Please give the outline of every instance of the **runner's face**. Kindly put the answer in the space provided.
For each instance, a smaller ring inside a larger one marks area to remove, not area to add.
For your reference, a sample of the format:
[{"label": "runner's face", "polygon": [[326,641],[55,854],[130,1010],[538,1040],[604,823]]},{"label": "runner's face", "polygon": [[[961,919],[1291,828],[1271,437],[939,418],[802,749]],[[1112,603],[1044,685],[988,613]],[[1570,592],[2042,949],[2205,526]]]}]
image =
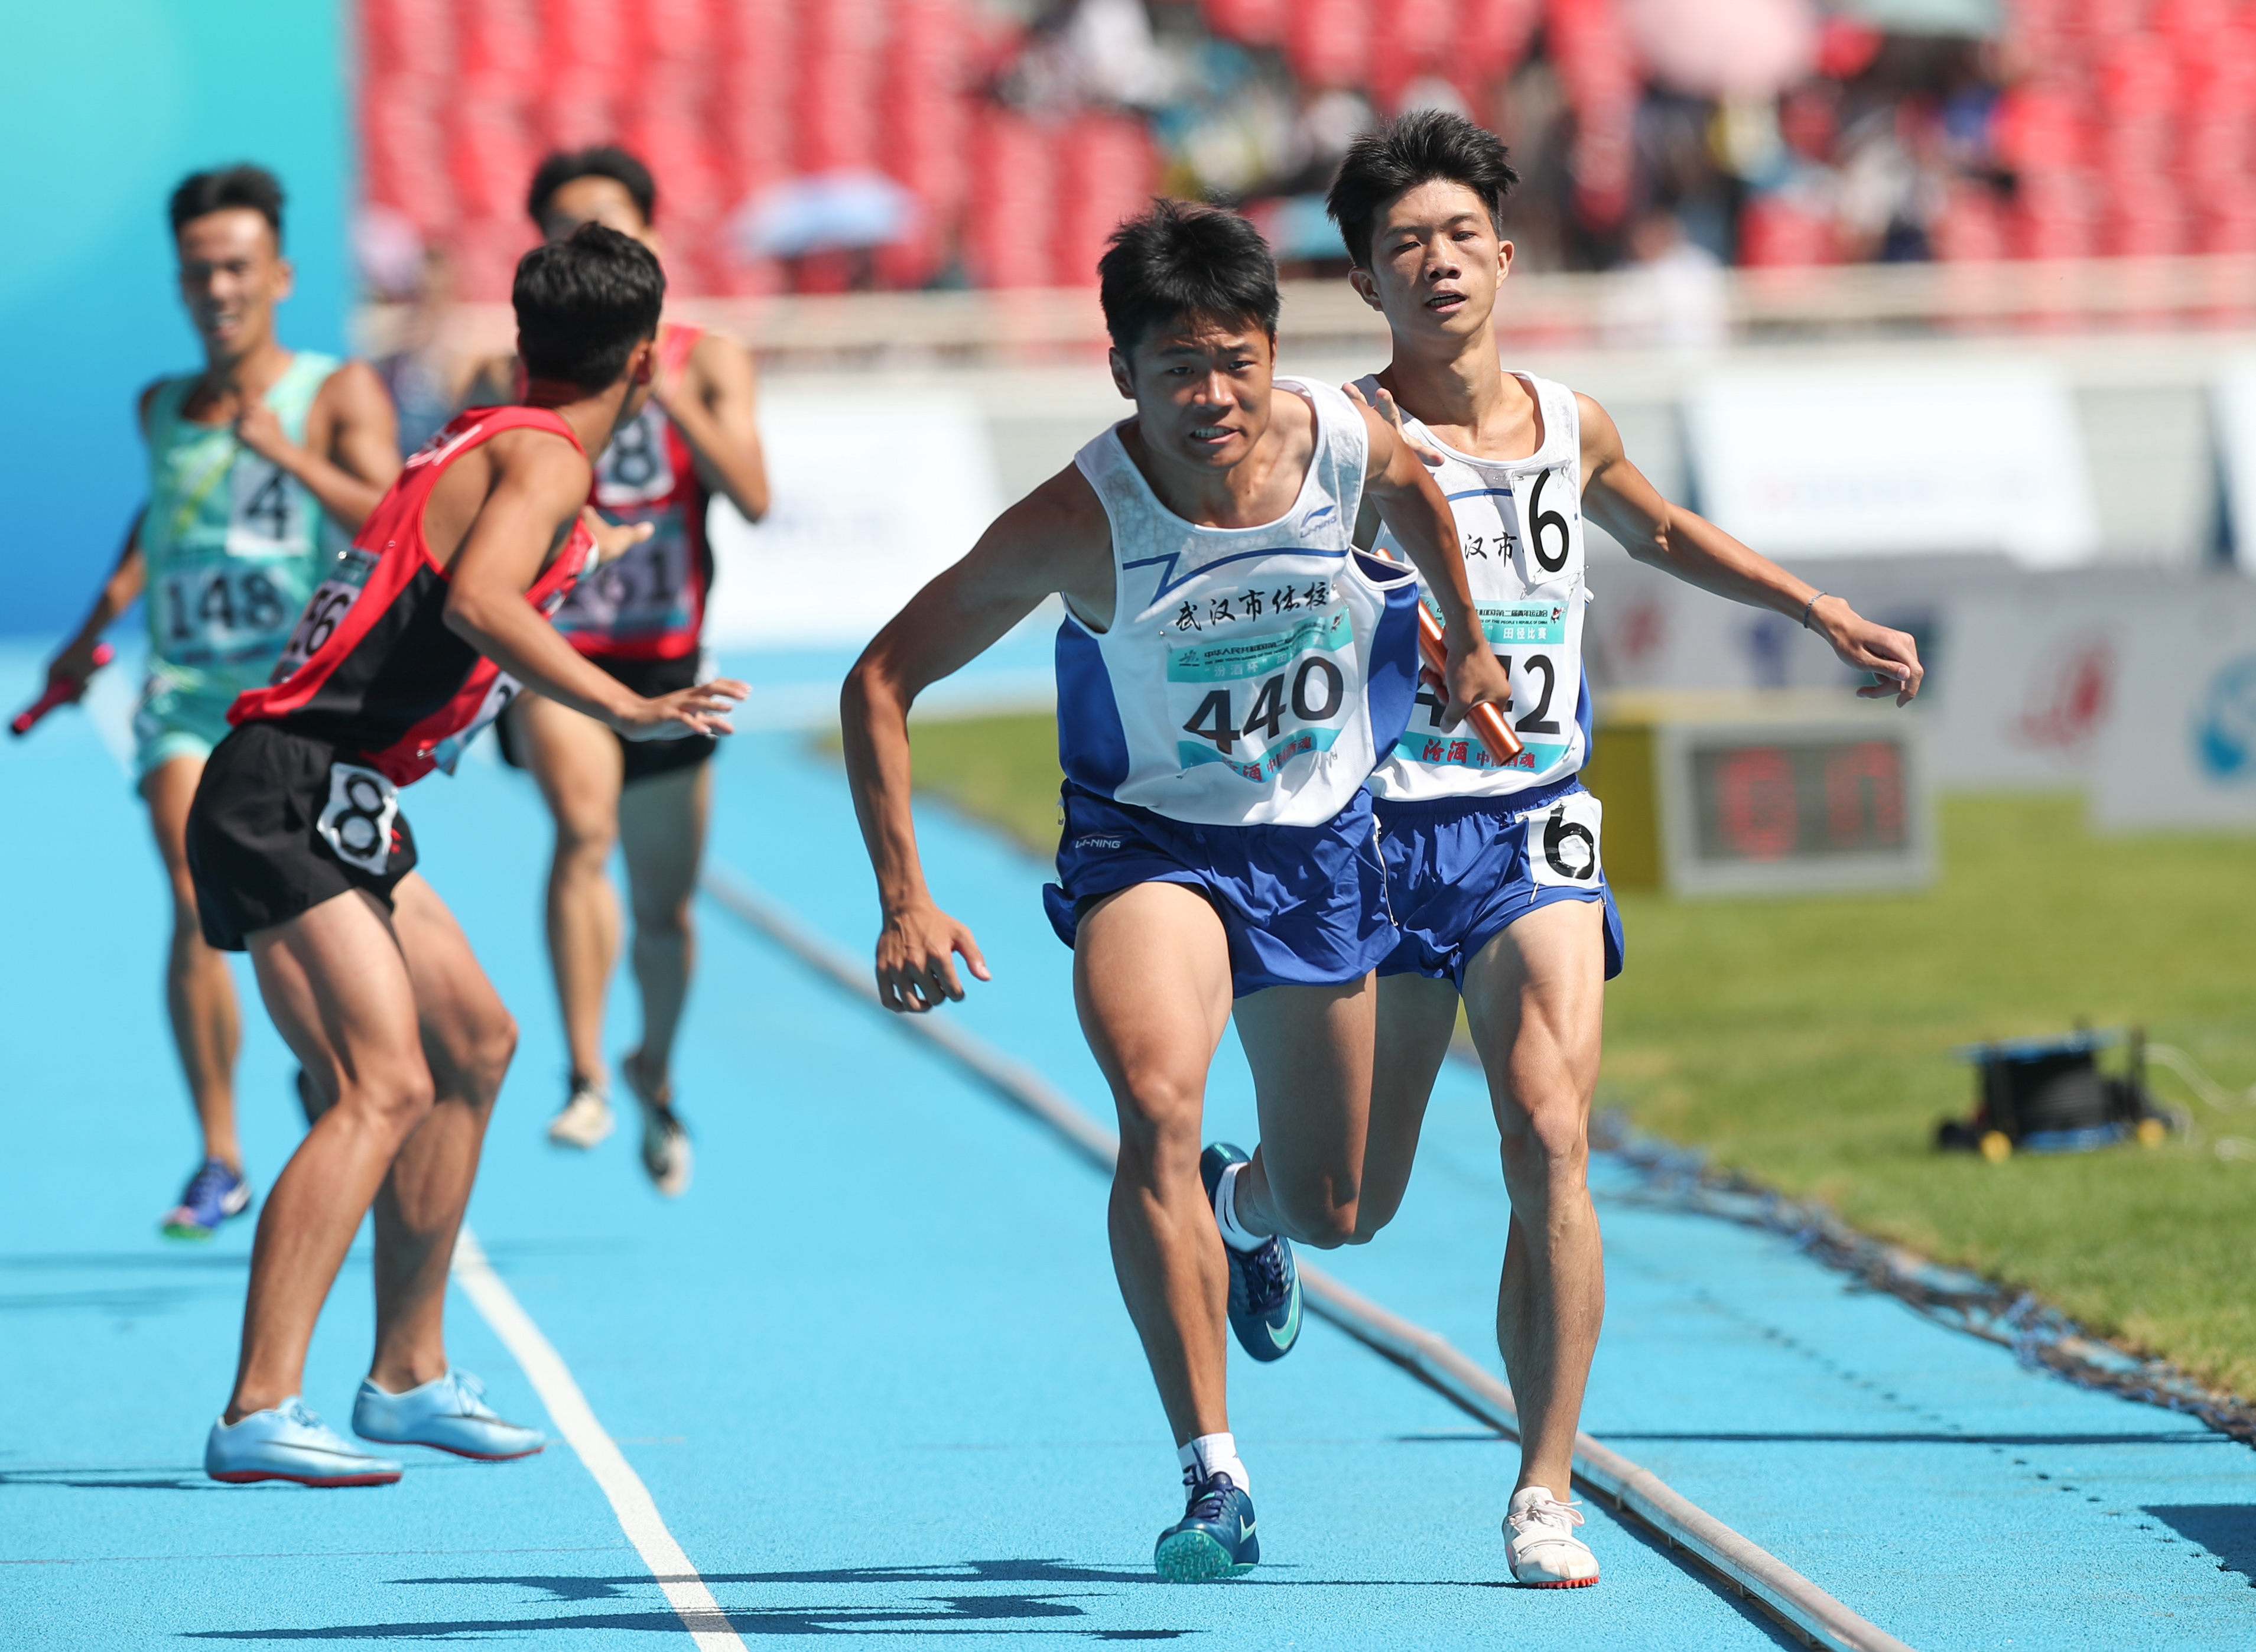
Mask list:
[{"label": "runner's face", "polygon": [[1458,341],[1477,335],[1489,325],[1498,287],[1508,273],[1513,247],[1499,235],[1480,196],[1462,184],[1437,180],[1420,184],[1388,202],[1375,218],[1369,269],[1353,271],[1350,279],[1368,301],[1376,301],[1395,334]]},{"label": "runner's face", "polygon": [[177,239],[180,290],[193,325],[215,358],[236,358],[271,335],[273,306],[291,293],[292,267],[280,255],[275,235],[263,215],[251,208],[229,208],[194,219],[181,228]]},{"label": "runner's face", "polygon": [[656,234],[641,213],[631,194],[619,181],[607,177],[591,176],[574,179],[560,187],[550,198],[541,220],[544,234],[551,244],[565,240],[582,224],[593,222],[636,238],[656,253],[659,250]]},{"label": "runner's face", "polygon": [[1202,469],[1223,471],[1244,461],[1269,423],[1274,338],[1258,326],[1187,317],[1152,328],[1128,353],[1114,349],[1110,358],[1117,388],[1137,405],[1139,427],[1145,446]]}]

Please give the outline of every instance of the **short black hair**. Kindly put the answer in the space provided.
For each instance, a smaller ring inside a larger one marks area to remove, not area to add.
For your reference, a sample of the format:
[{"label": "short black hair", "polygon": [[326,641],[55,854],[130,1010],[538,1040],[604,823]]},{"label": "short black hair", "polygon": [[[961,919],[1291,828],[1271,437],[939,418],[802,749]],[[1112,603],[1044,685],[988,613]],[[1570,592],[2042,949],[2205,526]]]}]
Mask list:
[{"label": "short black hair", "polygon": [[241,208],[257,211],[268,222],[278,247],[282,240],[285,194],[280,183],[271,172],[253,164],[242,163],[190,174],[177,186],[169,200],[169,220],[175,237],[192,221],[222,210]]},{"label": "short black hair", "polygon": [[1123,222],[1114,231],[1098,266],[1101,305],[1114,346],[1126,353],[1154,326],[1186,316],[1221,322],[1252,322],[1273,337],[1281,309],[1276,267],[1269,246],[1251,223],[1235,212],[1167,199],[1155,199],[1147,211]]},{"label": "short black hair", "polygon": [[649,169],[638,158],[617,145],[604,145],[575,151],[551,152],[536,169],[528,193],[527,209],[535,224],[544,228],[546,212],[555,194],[566,185],[581,178],[603,177],[621,184],[631,196],[645,224],[655,222],[656,184]]},{"label": "short black hair", "polygon": [[1493,226],[1502,234],[1502,202],[1518,180],[1505,146],[1495,135],[1456,113],[1438,109],[1422,109],[1401,115],[1356,138],[1350,145],[1326,199],[1327,212],[1338,226],[1350,261],[1358,268],[1369,267],[1376,217],[1387,202],[1422,183],[1439,180],[1463,186],[1483,200]]},{"label": "short black hair", "polygon": [[566,241],[538,246],[520,258],[511,297],[518,325],[519,353],[529,378],[572,383],[589,392],[602,391],[618,380],[636,344],[654,336],[659,323],[666,280],[657,259],[640,242],[600,223],[583,223]]}]

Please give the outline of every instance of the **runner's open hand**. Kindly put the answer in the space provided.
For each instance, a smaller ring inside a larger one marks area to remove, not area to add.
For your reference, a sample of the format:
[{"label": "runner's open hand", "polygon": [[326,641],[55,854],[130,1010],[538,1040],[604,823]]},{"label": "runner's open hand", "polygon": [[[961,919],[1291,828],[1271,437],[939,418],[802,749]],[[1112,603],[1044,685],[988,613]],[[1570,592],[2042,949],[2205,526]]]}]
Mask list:
[{"label": "runner's open hand", "polygon": [[731,735],[735,731],[726,718],[735,703],[749,696],[750,686],[737,680],[716,678],[704,683],[641,702],[640,709],[617,723],[617,732],[629,740],[657,740],[681,738],[694,735]]},{"label": "runner's open hand", "polygon": [[[1382,386],[1378,391],[1378,401],[1375,411],[1389,422],[1403,443],[1429,468],[1438,469],[1443,462],[1442,455],[1430,446],[1407,432],[1404,426],[1404,415],[1392,393]],[[1360,406],[1371,407],[1357,384],[1351,381],[1342,386],[1346,394]]]},{"label": "runner's open hand", "polygon": [[982,982],[992,978],[969,929],[927,900],[889,915],[878,941],[876,956],[876,976],[880,1003],[886,1008],[900,1013],[924,1013],[945,1000],[961,1000],[965,994],[953,957],[960,953],[971,974]]},{"label": "runner's open hand", "polygon": [[655,523],[624,524],[609,522],[591,506],[582,506],[581,519],[589,531],[596,547],[596,563],[599,565],[617,560],[634,547],[649,540],[656,532]]},{"label": "runner's open hand", "polygon": [[1907,633],[1882,626],[1862,618],[1842,598],[1822,596],[1811,610],[1810,624],[1820,630],[1840,660],[1853,669],[1872,673],[1876,681],[1856,689],[1859,697],[1872,699],[1893,695],[1899,707],[1908,704],[1918,694],[1925,675],[1914,639]]}]

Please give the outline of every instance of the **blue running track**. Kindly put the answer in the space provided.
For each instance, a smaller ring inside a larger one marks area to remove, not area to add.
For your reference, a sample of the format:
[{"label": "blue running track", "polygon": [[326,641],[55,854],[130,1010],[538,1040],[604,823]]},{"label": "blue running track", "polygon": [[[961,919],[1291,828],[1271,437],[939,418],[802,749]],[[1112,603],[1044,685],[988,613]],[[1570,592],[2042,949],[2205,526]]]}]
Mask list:
[{"label": "blue running track", "polygon": [[[1606,1570],[1596,1590],[1538,1593],[1509,1587],[1498,1527],[1516,1454],[1435,1394],[1322,1322],[1277,1366],[1235,1366],[1234,1424],[1255,1476],[1265,1564],[1240,1583],[1170,1589],[1150,1576],[1152,1539],[1181,1510],[1172,1448],[1110,1274],[1100,1180],[1039,1125],[710,904],[678,1085],[699,1152],[696,1185],[677,1204],[647,1188],[627,1128],[590,1155],[553,1152],[540,1130],[562,1093],[562,1052],[538,933],[547,826],[523,779],[476,759],[408,794],[427,874],[457,911],[525,1030],[470,1218],[501,1279],[555,1348],[724,1614],[703,1645],[853,1636],[891,1648],[1179,1639],[1257,1648],[1491,1648],[1517,1642],[1709,1651],[1794,1643],[1735,1595],[1594,1506],[1586,1533]],[[161,1239],[154,1222],[191,1168],[193,1138],[158,993],[166,900],[144,819],[112,752],[123,674],[102,716],[67,712],[0,753],[0,1070],[6,1072],[7,1221],[0,1230],[0,1647],[56,1648],[461,1641],[566,1648],[683,1644],[689,1634],[573,1450],[494,1466],[416,1453],[400,1486],[349,1493],[214,1486],[200,1474],[201,1439],[229,1386],[251,1232],[246,1220],[202,1246]],[[2069,1387],[1815,1267],[1777,1238],[1640,1204],[1625,1171],[1603,1167],[1611,1302],[1585,1429],[1916,1648],[2243,1648],[2256,1643],[2256,1458],[2197,1423]],[[803,654],[732,661],[768,692],[720,764],[714,857],[857,957],[871,940],[874,901],[838,771],[779,722],[827,696],[844,660]],[[1322,1259],[1344,1281],[1493,1366],[1491,1314],[1505,1216],[1478,1077],[1450,1068],[1405,1215],[1374,1246]],[[949,1014],[1110,1121],[1071,1012],[1068,964],[1034,899],[1044,867],[937,809],[923,823],[935,891],[976,929],[998,978]],[[263,1190],[296,1140],[287,1064],[245,973],[241,1109],[251,1175]],[[314,1345],[306,1399],[341,1426],[368,1355],[370,1305],[364,1249],[349,1261]],[[460,1291],[450,1339],[506,1416],[546,1422],[529,1378]],[[1217,1063],[1209,1133],[1251,1138],[1250,1084],[1233,1047]],[[0,647],[0,698],[29,697],[38,655]],[[993,679],[1040,667],[1029,643]],[[622,992],[613,1043],[635,1030]]]}]

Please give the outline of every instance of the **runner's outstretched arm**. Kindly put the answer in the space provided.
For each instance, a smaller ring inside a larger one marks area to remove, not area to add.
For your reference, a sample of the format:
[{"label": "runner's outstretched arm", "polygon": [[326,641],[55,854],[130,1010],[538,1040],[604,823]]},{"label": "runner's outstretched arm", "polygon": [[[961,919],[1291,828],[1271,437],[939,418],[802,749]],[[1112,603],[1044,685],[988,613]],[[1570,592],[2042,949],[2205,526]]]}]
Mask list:
[{"label": "runner's outstretched arm", "polygon": [[349,532],[363,525],[400,469],[395,412],[381,380],[365,363],[352,360],[335,371],[316,393],[315,408],[334,416],[334,430],[326,455],[291,441],[273,409],[262,400],[249,404],[236,421],[236,434],[245,446],[293,477],[314,496],[327,513]]},{"label": "runner's outstretched arm", "polygon": [[75,686],[71,700],[81,699],[95,668],[92,657],[104,631],[141,596],[145,582],[145,561],[139,543],[141,512],[137,512],[118,558],[81,628],[51,660],[46,674],[49,687],[66,681]]},{"label": "runner's outstretched arm", "polygon": [[1365,484],[1380,516],[1440,604],[1449,646],[1449,681],[1442,686],[1449,699],[1443,711],[1444,723],[1454,726],[1476,703],[1491,702],[1510,707],[1509,681],[1487,643],[1470,596],[1453,513],[1428,468],[1392,423],[1355,395],[1370,432],[1370,469]]},{"label": "runner's outstretched arm", "polygon": [[1061,593],[1082,614],[1110,618],[1114,598],[1109,525],[1096,495],[1076,469],[1069,467],[998,518],[969,554],[927,584],[871,643],[849,674],[840,697],[843,752],[857,815],[878,885],[884,925],[876,954],[879,999],[888,1008],[918,1013],[964,995],[952,957],[960,951],[976,979],[991,976],[969,930],[934,904],[922,873],[911,808],[912,767],[906,716],[918,693],[976,657],[1053,593]]},{"label": "runner's outstretched arm", "polygon": [[1918,694],[1924,672],[1912,636],[1865,620],[1841,597],[1820,596],[1817,588],[1786,571],[1702,517],[1666,499],[1627,458],[1618,431],[1603,408],[1591,398],[1577,393],[1581,419],[1585,512],[1637,558],[1707,591],[1752,606],[1768,608],[1818,630],[1845,665],[1874,674],[1877,681],[1856,690],[1861,698],[1894,695],[1900,707]]},{"label": "runner's outstretched arm", "polygon": [[698,340],[682,372],[659,377],[652,397],[690,445],[700,477],[712,488],[724,494],[748,520],[757,522],[767,513],[771,497],[756,413],[757,378],[750,353],[734,341],[709,334]]},{"label": "runner's outstretched arm", "polygon": [[629,738],[668,738],[695,733],[732,734],[724,715],[750,691],[744,683],[724,678],[649,700],[635,694],[578,653],[525,598],[562,533],[575,524],[586,498],[589,467],[580,455],[549,437],[512,441],[513,431],[496,438],[495,481],[448,568],[449,585],[445,615],[448,626],[532,690],[604,723]]}]

